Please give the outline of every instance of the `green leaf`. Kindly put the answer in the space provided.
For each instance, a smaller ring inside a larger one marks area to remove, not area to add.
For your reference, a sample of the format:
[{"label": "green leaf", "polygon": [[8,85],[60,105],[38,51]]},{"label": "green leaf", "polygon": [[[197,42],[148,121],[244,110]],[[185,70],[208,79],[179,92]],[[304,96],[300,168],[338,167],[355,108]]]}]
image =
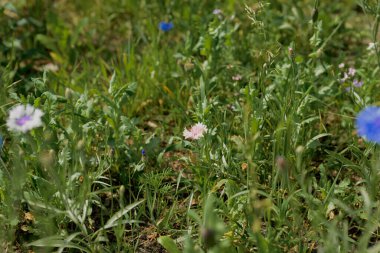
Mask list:
[{"label": "green leaf", "polygon": [[140,204],[146,200],[142,200],[135,203],[131,204],[127,206],[123,209],[115,213],[107,222],[103,228],[106,229],[110,228],[118,224],[116,222],[127,213]]},{"label": "green leaf", "polygon": [[313,145],[313,142],[319,139],[327,136],[331,136],[331,134],[327,133],[323,133],[321,134],[320,134],[314,137],[310,140],[308,141],[306,145],[306,149],[310,148],[311,146],[312,143]]},{"label": "green leaf", "polygon": [[170,253],[180,253],[180,251],[176,245],[174,240],[172,239],[168,236],[162,236],[158,238],[158,242]]},{"label": "green leaf", "polygon": [[268,242],[261,234],[257,234],[257,242],[259,251],[257,252],[269,253],[269,247]]},{"label": "green leaf", "polygon": [[114,89],[113,87],[116,79],[116,72],[114,71],[112,75],[109,83],[109,87],[108,91],[111,95],[113,93]]},{"label": "green leaf", "polygon": [[90,250],[75,243],[71,242],[74,238],[80,234],[81,233],[75,233],[65,238],[61,236],[57,235],[44,238],[38,240],[27,244],[27,246],[44,247],[44,248],[49,247],[70,248],[78,249],[79,250],[83,252],[88,252],[88,253],[92,252]]}]

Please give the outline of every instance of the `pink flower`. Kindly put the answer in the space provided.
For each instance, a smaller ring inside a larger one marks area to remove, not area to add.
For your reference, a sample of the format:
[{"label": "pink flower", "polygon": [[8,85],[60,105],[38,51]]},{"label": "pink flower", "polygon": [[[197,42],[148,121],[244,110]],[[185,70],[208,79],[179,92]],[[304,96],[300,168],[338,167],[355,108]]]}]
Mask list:
[{"label": "pink flower", "polygon": [[242,76],[238,74],[234,76],[233,75],[232,80],[236,81],[240,81],[242,78]]},{"label": "pink flower", "polygon": [[188,130],[185,128],[183,132],[183,135],[185,139],[197,140],[203,137],[204,133],[206,133],[208,129],[207,130],[207,126],[202,123],[197,123]]}]

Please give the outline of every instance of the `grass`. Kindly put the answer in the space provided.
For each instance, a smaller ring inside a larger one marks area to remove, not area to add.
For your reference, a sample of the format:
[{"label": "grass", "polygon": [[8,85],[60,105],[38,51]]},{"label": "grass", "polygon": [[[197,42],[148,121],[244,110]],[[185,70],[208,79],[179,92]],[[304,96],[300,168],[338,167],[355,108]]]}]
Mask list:
[{"label": "grass", "polygon": [[[110,0],[106,1],[1,1],[0,90],[0,135],[3,141],[0,154],[0,252],[344,252],[378,252],[380,203],[379,150],[377,145],[356,135],[355,116],[364,107],[378,103],[380,55],[377,42],[380,8],[379,1],[252,1],[173,1]],[[43,126],[24,133],[12,131],[6,126],[9,110],[17,104],[30,104],[44,111]],[[182,131],[200,121],[208,127],[207,133],[200,140],[185,140]],[[161,21],[173,21],[174,29],[164,32],[157,27]],[[350,68],[356,68],[356,74],[343,78]],[[364,82],[362,87],[354,87],[354,79]],[[367,49],[370,42],[376,46]]]}]

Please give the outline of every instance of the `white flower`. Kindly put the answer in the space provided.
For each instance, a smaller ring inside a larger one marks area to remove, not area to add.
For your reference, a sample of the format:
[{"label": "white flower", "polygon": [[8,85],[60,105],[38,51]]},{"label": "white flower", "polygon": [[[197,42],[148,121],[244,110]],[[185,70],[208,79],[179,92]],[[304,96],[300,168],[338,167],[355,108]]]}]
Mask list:
[{"label": "white flower", "polygon": [[376,43],[371,42],[371,43],[368,44],[367,50],[371,51],[376,49]]},{"label": "white flower", "polygon": [[347,73],[345,71],[344,76],[342,79],[340,79],[341,84],[342,82],[343,84],[346,80],[347,82],[347,80],[349,77]]},{"label": "white flower", "polygon": [[342,63],[337,66],[341,69],[345,67],[345,65],[346,64]]},{"label": "white flower", "polygon": [[196,140],[201,138],[207,131],[207,126],[202,123],[197,123],[196,125],[192,126],[190,130],[184,129],[183,136],[186,138],[184,139],[189,139]]},{"label": "white flower", "polygon": [[46,71],[57,72],[59,69],[60,68],[56,65],[52,63],[49,63],[45,65],[41,68]]},{"label": "white flower", "polygon": [[222,10],[218,9],[214,9],[213,12],[214,15],[221,15],[222,14]]},{"label": "white flower", "polygon": [[13,131],[17,131],[25,133],[30,130],[34,128],[42,126],[42,124],[41,117],[42,117],[44,113],[39,109],[37,109],[32,106],[28,104],[26,105],[21,105],[21,104],[16,106],[9,111],[9,117],[6,124],[7,124],[9,130]]}]

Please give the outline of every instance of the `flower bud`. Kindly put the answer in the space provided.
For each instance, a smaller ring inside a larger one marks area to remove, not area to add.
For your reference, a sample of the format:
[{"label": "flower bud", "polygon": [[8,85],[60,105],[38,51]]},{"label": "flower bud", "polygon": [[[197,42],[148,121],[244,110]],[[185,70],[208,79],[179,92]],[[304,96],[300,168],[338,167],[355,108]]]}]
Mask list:
[{"label": "flower bud", "polygon": [[72,89],[68,88],[66,88],[65,91],[65,96],[67,99],[71,99],[74,93],[74,91]]},{"label": "flower bud", "polygon": [[278,156],[276,159],[276,165],[278,169],[282,170],[286,169],[287,165],[287,161],[286,161],[285,157],[281,156]]},{"label": "flower bud", "polygon": [[203,241],[206,249],[210,248],[216,245],[216,236],[215,231],[209,228],[202,228],[201,234],[202,238]]},{"label": "flower bud", "polygon": [[304,146],[301,145],[296,148],[296,153],[299,154],[303,153],[304,149],[305,149]]},{"label": "flower bud", "polygon": [[312,18],[312,22],[315,23],[318,19],[318,17],[319,13],[317,8],[315,8],[313,9]]}]

